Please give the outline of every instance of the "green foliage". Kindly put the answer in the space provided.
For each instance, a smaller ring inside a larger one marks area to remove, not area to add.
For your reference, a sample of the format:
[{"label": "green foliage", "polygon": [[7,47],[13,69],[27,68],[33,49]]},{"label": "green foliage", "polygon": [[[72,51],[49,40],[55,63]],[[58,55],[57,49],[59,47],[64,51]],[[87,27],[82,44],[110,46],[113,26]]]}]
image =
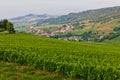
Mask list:
[{"label": "green foliage", "polygon": [[7,22],[6,26],[7,24],[7,29],[9,32],[10,33],[15,33],[15,31],[13,27],[13,24],[11,22]]},{"label": "green foliage", "polygon": [[120,27],[116,27],[115,26],[114,31],[120,31]]},{"label": "green foliage", "polygon": [[59,75],[58,77],[56,74],[49,72],[42,71],[34,68],[35,67],[25,66],[20,66],[20,65],[8,62],[0,61],[0,80],[64,80],[62,79],[63,78],[59,79]]},{"label": "green foliage", "polygon": [[1,31],[0,32],[8,30],[7,31],[10,33],[15,33],[15,32],[14,28],[13,23],[10,22],[6,19],[2,20],[0,22],[0,27]]},{"label": "green foliage", "polygon": [[104,43],[115,44],[116,45],[120,45],[120,35],[119,37],[109,40],[105,40]]},{"label": "green foliage", "polygon": [[1,20],[0,23],[0,28],[4,30],[6,30],[8,21],[7,19],[3,19],[5,20]]},{"label": "green foliage", "polygon": [[39,69],[48,71],[55,72],[61,75],[71,78],[78,78],[82,80],[119,80],[120,78],[120,54],[120,46],[115,45],[90,43],[83,43],[66,41],[51,39],[37,36],[33,35],[23,34],[15,34],[11,35],[10,34],[6,35],[1,35],[0,38],[0,59],[6,61],[18,63],[22,65],[28,65],[33,66]]}]

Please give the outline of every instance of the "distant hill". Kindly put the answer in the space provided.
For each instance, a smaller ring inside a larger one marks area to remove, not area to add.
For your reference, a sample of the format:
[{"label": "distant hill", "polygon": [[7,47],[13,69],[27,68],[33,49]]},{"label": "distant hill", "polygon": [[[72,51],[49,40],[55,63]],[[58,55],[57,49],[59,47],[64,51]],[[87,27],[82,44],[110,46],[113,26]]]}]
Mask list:
[{"label": "distant hill", "polygon": [[[117,37],[120,36],[120,6],[117,6],[117,7],[109,7],[109,8],[95,9],[95,10],[88,10],[88,11],[80,12],[80,13],[71,13],[67,15],[64,15],[56,18],[50,18],[50,19],[46,19],[46,20],[38,20],[37,25],[41,27],[40,25],[44,25],[47,24],[47,26],[50,26],[50,27],[42,27],[43,28],[43,30],[47,30],[47,32],[53,31],[51,32],[51,35],[55,35],[51,37],[60,38],[60,39],[64,39],[64,40],[77,40],[78,41],[80,40],[80,41],[102,41],[108,39],[110,40]],[[63,27],[65,24],[67,27],[66,28],[70,26],[73,26],[74,27],[74,29],[70,31],[69,31],[66,29],[66,32],[65,29],[63,30]],[[59,27],[57,25],[56,27],[51,27],[51,25],[53,25],[53,24],[63,24],[63,26]],[[65,32],[61,32],[61,30]],[[57,27],[57,30],[56,30],[56,27]],[[48,36],[48,34],[45,33]],[[48,30],[50,30],[48,31]],[[58,33],[58,32],[60,32]],[[42,34],[43,35],[43,33]],[[48,25],[49,24],[49,25]],[[57,32],[57,33],[56,33]],[[50,34],[50,33],[49,33]],[[53,34],[54,33],[54,34]]]},{"label": "distant hill", "polygon": [[23,16],[10,19],[12,21],[17,23],[18,22],[26,22],[38,20],[44,19],[48,19],[54,17],[54,16],[49,15],[45,14],[39,15],[32,14],[28,14],[28,15]]},{"label": "distant hill", "polygon": [[36,25],[36,20],[43,20],[51,18],[55,18],[56,16],[49,15],[45,14],[39,15],[33,14],[29,14],[27,15],[18,17],[10,19],[10,21],[14,23],[15,25],[15,27],[20,27],[29,26]]},{"label": "distant hill", "polygon": [[[26,20],[25,21],[14,25],[19,27],[21,27],[16,30],[26,31],[31,33],[40,35],[44,36],[57,38],[60,39],[68,40],[85,41],[103,41],[107,39],[111,40],[112,39],[120,36],[120,6],[116,6],[118,7],[101,8],[101,9],[90,10],[77,13],[70,13],[70,14],[57,17],[48,18],[48,19],[44,17],[44,19],[38,19],[31,21],[31,19]],[[36,26],[32,28],[33,27],[27,28],[23,28],[26,26]],[[30,14],[26,16],[28,17],[31,16],[35,16],[32,14]],[[25,15],[24,18],[25,19]]]},{"label": "distant hill", "polygon": [[115,18],[120,18],[120,6],[118,6],[116,7],[102,8],[100,9],[90,10],[77,13],[71,13],[67,15],[64,15],[56,18],[52,18],[45,20],[38,20],[38,25],[45,24],[45,23],[54,24],[60,24],[74,22],[79,21],[77,22],[85,20],[90,20],[98,22],[101,21],[105,21],[110,20],[114,18],[117,19]]}]

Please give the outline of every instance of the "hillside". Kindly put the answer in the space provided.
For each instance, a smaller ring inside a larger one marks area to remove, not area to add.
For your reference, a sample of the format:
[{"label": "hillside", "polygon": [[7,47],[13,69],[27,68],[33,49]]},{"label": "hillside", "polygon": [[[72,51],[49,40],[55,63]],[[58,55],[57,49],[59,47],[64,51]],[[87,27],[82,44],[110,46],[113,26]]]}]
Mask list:
[{"label": "hillside", "polygon": [[104,43],[113,44],[120,45],[120,37],[116,37],[118,38],[115,38],[111,40],[105,40]]},{"label": "hillside", "polygon": [[119,59],[120,61],[119,55],[120,57],[120,46],[116,45],[103,44],[91,43],[75,42],[59,40],[42,37],[34,35],[24,34],[14,34],[10,35],[6,34],[8,35],[1,35],[0,38],[0,60],[17,63],[21,65],[26,65],[33,66],[39,69],[44,71],[55,72],[60,75],[65,76],[71,78],[77,78],[83,80],[116,80],[120,79],[120,69],[119,71],[120,66],[119,63],[120,65]]},{"label": "hillside", "polygon": [[[38,70],[40,69],[35,69],[35,68],[31,66],[27,66],[23,65],[22,66],[14,63],[8,62],[0,61],[0,79],[3,80],[63,80],[65,79],[61,77],[61,79],[58,77],[60,76],[58,76],[54,73],[44,71]],[[67,78],[66,80],[68,80]]]},{"label": "hillside", "polygon": [[82,12],[76,13],[71,13],[67,15],[59,16],[60,17],[46,19],[36,20],[34,22],[30,22],[27,26],[29,26],[30,27],[20,26],[25,23],[20,23],[19,28],[16,28],[16,30],[20,31],[24,31],[30,33],[45,36],[60,39],[66,40],[81,41],[90,41],[100,42],[106,40],[110,40],[112,39],[120,36],[120,8],[118,5],[117,7],[101,8],[103,9],[90,10]]},{"label": "hillside", "polygon": [[32,14],[28,14],[28,15],[17,17],[10,19],[9,20],[14,23],[15,27],[20,27],[31,26],[35,26],[37,24],[36,21],[37,20],[43,20],[51,18],[55,18],[56,16],[49,15],[45,14],[40,15]]},{"label": "hillside", "polygon": [[118,18],[119,20],[120,16],[120,6],[118,6],[116,7],[102,8],[103,9],[90,10],[77,13],[71,13],[67,15],[65,15],[55,18],[44,20],[42,20],[38,21],[38,25],[45,24],[45,23],[54,24],[61,24],[74,22],[78,22],[82,21],[87,20],[98,22],[99,22],[103,21],[101,22],[108,21],[115,18],[115,19]]},{"label": "hillside", "polygon": [[95,41],[99,42],[103,41],[107,39],[107,40],[109,39],[110,40],[119,36],[120,36],[120,26],[119,19],[114,19],[109,21],[102,23],[104,22],[100,22],[98,23],[92,22],[88,20],[85,20],[79,23],[77,22],[67,24],[63,25],[59,24],[58,26],[58,24],[41,26],[37,27],[33,27],[32,29],[29,28],[30,33],[33,33],[39,35],[50,37],[61,39],[67,40],[82,41]]}]

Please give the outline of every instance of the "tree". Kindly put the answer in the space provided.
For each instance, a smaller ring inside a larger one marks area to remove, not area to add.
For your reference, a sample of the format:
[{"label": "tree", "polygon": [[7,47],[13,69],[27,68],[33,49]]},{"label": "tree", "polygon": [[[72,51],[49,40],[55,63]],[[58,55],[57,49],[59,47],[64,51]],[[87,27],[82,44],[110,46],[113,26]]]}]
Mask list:
[{"label": "tree", "polygon": [[8,29],[7,28],[7,25],[8,21],[9,20],[5,19],[3,21],[4,30]]},{"label": "tree", "polygon": [[6,19],[2,20],[0,22],[0,31],[8,31],[10,33],[15,33],[15,32],[14,28],[13,23],[10,22]]},{"label": "tree", "polygon": [[7,22],[6,27],[6,28],[9,32],[10,33],[15,33],[15,31],[12,23],[11,22]]},{"label": "tree", "polygon": [[0,21],[0,29],[4,29],[4,25],[2,21]]}]

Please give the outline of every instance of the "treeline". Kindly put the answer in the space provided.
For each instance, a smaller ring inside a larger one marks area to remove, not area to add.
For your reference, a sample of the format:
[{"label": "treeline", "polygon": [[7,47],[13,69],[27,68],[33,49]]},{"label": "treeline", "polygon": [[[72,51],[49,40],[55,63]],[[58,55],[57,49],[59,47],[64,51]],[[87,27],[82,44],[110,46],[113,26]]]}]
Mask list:
[{"label": "treeline", "polygon": [[0,32],[7,31],[11,34],[11,33],[15,33],[14,26],[12,22],[10,22],[6,19],[2,20],[0,22]]}]

